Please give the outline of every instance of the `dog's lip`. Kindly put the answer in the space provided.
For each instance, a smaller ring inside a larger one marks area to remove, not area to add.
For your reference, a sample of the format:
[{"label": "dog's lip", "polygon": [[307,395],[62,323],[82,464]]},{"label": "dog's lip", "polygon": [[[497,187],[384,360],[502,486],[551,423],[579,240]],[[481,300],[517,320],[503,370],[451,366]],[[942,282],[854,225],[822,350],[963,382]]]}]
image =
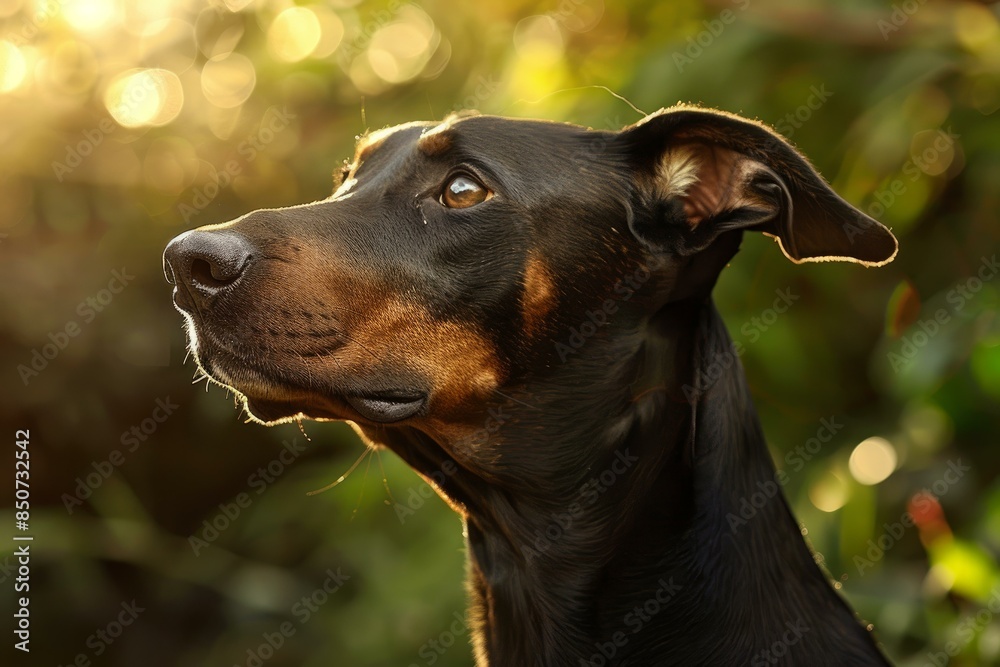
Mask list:
[{"label": "dog's lip", "polygon": [[273,423],[301,416],[317,419],[352,420],[358,417],[365,421],[380,424],[392,424],[423,414],[427,404],[427,394],[408,390],[394,390],[387,392],[367,392],[363,394],[336,394],[332,397],[321,396],[299,399],[282,399],[258,397],[245,393],[247,408],[254,417],[266,423]]},{"label": "dog's lip", "polygon": [[386,424],[396,422],[422,414],[425,410],[427,403],[427,397],[425,393],[411,390],[397,390],[352,395],[346,393],[343,398],[356,412],[369,421]]}]

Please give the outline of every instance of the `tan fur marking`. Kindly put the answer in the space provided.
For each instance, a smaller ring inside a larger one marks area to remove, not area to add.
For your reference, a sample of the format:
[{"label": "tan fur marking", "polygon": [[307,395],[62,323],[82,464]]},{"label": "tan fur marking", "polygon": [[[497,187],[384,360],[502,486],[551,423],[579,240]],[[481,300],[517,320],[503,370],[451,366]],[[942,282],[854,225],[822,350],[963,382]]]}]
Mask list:
[{"label": "tan fur marking", "polygon": [[[352,338],[385,359],[413,369],[428,379],[432,383],[431,408],[439,417],[458,410],[471,399],[488,397],[499,384],[501,371],[493,348],[486,339],[469,328],[453,322],[435,320],[422,308],[390,296],[380,304],[374,304],[367,309],[375,315],[361,323],[350,332]],[[370,355],[362,349],[353,351],[351,361],[363,366],[371,363]]]},{"label": "tan fur marking", "polygon": [[446,126],[440,126],[434,130],[423,133],[417,143],[418,149],[428,156],[432,157],[442,154],[451,148],[453,141],[452,134],[446,130],[450,129]]},{"label": "tan fur marking", "polygon": [[546,265],[540,258],[533,256],[528,259],[525,271],[524,280],[524,290],[521,306],[527,336],[532,337],[543,331],[545,327],[545,319],[556,305],[557,298],[556,289],[550,273]]},{"label": "tan fur marking", "polygon": [[692,229],[706,219],[727,211],[754,204],[754,200],[747,186],[759,164],[735,151],[714,146],[701,146],[697,149],[689,148],[692,152],[697,151],[695,159],[699,165],[699,172],[697,182],[692,184],[682,197],[686,214]]}]

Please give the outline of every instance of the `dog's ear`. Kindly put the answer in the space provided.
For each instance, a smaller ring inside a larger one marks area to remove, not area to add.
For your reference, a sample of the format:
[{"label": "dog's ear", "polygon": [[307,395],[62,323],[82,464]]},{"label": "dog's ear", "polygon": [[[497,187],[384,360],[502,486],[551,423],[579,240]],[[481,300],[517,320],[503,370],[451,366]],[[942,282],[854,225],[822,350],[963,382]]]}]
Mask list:
[{"label": "dog's ear", "polygon": [[687,255],[702,250],[724,231],[741,229],[761,231],[777,238],[784,254],[795,263],[814,261],[849,261],[877,267],[894,259],[898,242],[889,230],[839,197],[799,152],[783,138],[763,125],[726,113],[685,106],[658,111],[617,135],[636,172],[637,186],[654,213],[633,219],[632,232],[652,250]]}]

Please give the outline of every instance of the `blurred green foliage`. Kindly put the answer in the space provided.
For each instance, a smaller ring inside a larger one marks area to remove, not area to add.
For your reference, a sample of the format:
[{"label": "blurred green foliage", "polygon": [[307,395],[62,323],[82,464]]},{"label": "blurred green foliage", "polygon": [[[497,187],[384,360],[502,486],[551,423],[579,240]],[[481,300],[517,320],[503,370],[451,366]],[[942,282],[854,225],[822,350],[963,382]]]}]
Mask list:
[{"label": "blurred green foliage", "polygon": [[[459,520],[393,454],[369,454],[342,423],[267,429],[244,423],[222,391],[190,386],[182,332],[159,268],[164,243],[183,229],[232,218],[253,209],[325,198],[334,172],[363,131],[467,108],[616,129],[641,117],[604,86],[648,112],[681,100],[733,111],[771,123],[803,150],[843,196],[893,228],[902,250],[890,267],[869,271],[846,265],[791,266],[764,237],[749,237],[715,292],[734,337],[747,346],[743,359],[787,493],[819,558],[900,665],[1000,663],[1000,578],[1000,318],[996,258],[1000,201],[1000,7],[985,3],[751,0],[661,3],[650,0],[471,3],[336,0],[297,7],[289,0],[142,3],[105,0],[0,0],[0,356],[3,430],[31,429],[33,664],[70,664],[81,654],[95,665],[253,665],[256,654],[267,665],[468,665],[471,661],[464,615],[464,557]],[[96,638],[132,600],[143,610],[112,644]],[[785,314],[765,318],[778,288],[800,297]],[[363,455],[343,484],[308,496],[336,479]],[[339,569],[343,585],[328,595],[322,588]],[[889,474],[879,484],[861,485],[855,476]],[[178,405],[161,423],[156,400]],[[825,419],[838,424],[831,439],[819,440]],[[415,508],[400,520],[397,503]]]}]

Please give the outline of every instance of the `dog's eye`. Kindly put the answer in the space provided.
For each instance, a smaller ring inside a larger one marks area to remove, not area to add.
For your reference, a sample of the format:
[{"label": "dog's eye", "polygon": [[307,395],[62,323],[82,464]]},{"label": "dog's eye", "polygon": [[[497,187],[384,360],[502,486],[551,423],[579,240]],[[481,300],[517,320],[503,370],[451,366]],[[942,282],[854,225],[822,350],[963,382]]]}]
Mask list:
[{"label": "dog's eye", "polygon": [[449,180],[440,197],[441,204],[450,208],[467,208],[483,202],[491,198],[493,194],[478,182],[467,175],[458,175]]}]

